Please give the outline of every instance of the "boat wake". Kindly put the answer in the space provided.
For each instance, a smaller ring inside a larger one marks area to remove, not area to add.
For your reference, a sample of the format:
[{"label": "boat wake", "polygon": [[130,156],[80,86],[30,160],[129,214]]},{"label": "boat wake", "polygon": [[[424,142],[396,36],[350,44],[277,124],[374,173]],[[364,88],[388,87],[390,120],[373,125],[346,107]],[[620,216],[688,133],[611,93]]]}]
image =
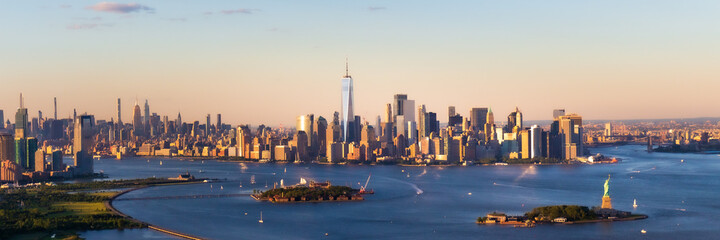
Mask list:
[{"label": "boat wake", "polygon": [[524,178],[529,175],[536,175],[537,173],[535,166],[530,165],[532,166],[527,167],[520,176],[519,176],[513,181],[516,183],[520,180]]},{"label": "boat wake", "polygon": [[388,177],[382,177],[382,178],[395,182],[403,183],[408,185],[415,190],[416,194],[419,195],[424,193],[424,191],[417,186],[417,185],[410,182],[400,180]]}]

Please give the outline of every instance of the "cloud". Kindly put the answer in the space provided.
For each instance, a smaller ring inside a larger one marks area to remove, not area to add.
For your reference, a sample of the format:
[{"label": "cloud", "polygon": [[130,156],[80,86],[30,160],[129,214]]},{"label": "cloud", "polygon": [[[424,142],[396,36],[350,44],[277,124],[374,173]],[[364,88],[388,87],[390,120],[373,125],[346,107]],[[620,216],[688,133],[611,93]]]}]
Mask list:
[{"label": "cloud", "polygon": [[154,9],[146,6],[135,3],[128,3],[128,4],[109,2],[101,2],[94,5],[86,7],[86,8],[94,11],[105,12],[117,13],[124,14],[134,12],[146,11],[151,13],[154,12]]},{"label": "cloud", "polygon": [[254,9],[249,9],[239,8],[241,9],[229,10],[224,10],[220,11],[220,13],[228,15],[231,14],[251,14],[258,10]]},{"label": "cloud", "polygon": [[102,27],[109,27],[113,25],[111,24],[97,24],[92,23],[88,24],[72,24],[67,26],[66,29],[71,30],[79,30],[94,29]]},{"label": "cloud", "polygon": [[99,26],[98,24],[70,24],[72,25],[68,25],[66,28],[70,30],[76,30],[87,29],[91,29],[95,28]]},{"label": "cloud", "polygon": [[385,10],[388,8],[384,7],[371,7],[373,6],[367,8],[368,11],[374,11]]}]

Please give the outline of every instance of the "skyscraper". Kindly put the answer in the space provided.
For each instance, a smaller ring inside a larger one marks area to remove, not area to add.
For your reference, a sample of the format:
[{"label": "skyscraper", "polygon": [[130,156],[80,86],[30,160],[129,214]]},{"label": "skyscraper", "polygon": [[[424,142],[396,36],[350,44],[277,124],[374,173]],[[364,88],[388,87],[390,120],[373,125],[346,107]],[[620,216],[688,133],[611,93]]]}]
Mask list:
[{"label": "skyscraper", "polygon": [[148,100],[146,99],[144,107],[144,117],[143,122],[146,127],[150,126],[149,125],[150,117],[150,112]]},{"label": "skyscraper", "polygon": [[349,74],[348,67],[346,60],[346,75],[342,78],[341,107],[341,117],[342,137],[343,141],[348,142],[354,141],[354,131],[355,127],[354,118],[354,103],[353,80]]},{"label": "skyscraper", "polygon": [[472,108],[470,112],[470,126],[473,132],[476,133],[484,129],[484,126],[487,121],[486,116],[487,118],[488,108]]},{"label": "skyscraper", "polygon": [[[296,129],[298,132],[302,131],[306,133],[307,139],[308,140],[304,142],[307,144],[306,148],[311,146],[313,141],[311,136],[313,135],[314,131],[314,115],[312,114],[307,114],[309,115],[304,115],[298,116],[296,123]],[[298,141],[299,145],[300,141]]]},{"label": "skyscraper", "polygon": [[93,173],[93,162],[92,155],[93,137],[95,133],[94,129],[95,123],[94,115],[83,115],[78,116],[75,120],[74,125],[73,152],[76,175],[88,175]]},{"label": "skyscraper", "polygon": [[122,125],[121,110],[121,100],[119,97],[117,100],[117,121],[118,125]]},{"label": "skyscraper", "polygon": [[[408,129],[407,126],[416,126],[415,119],[415,100],[408,100],[407,94],[395,94],[393,102],[393,111],[394,124],[396,129],[395,136],[401,135],[405,136],[405,139],[412,140],[417,140],[417,138],[413,139],[408,137],[411,136],[409,131],[413,131],[413,135],[417,129]],[[409,122],[414,122],[410,125]]]},{"label": "skyscraper", "polygon": [[418,136],[421,138],[426,137],[427,133],[426,128],[427,126],[425,118],[427,113],[426,109],[424,104],[418,107],[418,123],[417,121],[418,129]]},{"label": "skyscraper", "polygon": [[206,135],[210,135],[211,125],[211,121],[210,114],[207,114],[206,119],[205,133]]},{"label": "skyscraper", "polygon": [[133,131],[135,136],[143,136],[144,129],[143,126],[143,122],[142,120],[140,107],[136,101],[133,111]]},{"label": "skyscraper", "polygon": [[223,132],[222,131],[222,125],[221,114],[219,113],[217,114],[217,118],[216,131],[219,133]]},{"label": "skyscraper", "polygon": [[404,116],[404,104],[407,99],[407,95],[405,94],[395,94],[393,100],[393,112],[392,110],[393,118],[393,122],[397,124],[396,117],[399,115]]},{"label": "skyscraper", "polygon": [[565,114],[565,109],[554,109],[553,112],[553,120],[558,118],[558,117],[566,115]]},{"label": "skyscraper", "polygon": [[393,122],[392,107],[392,106],[389,102],[386,106],[385,113],[385,122]]},{"label": "skyscraper", "polygon": [[14,148],[15,142],[11,133],[0,132],[0,161],[7,160],[15,161],[15,150]]},{"label": "skyscraper", "polygon": [[4,113],[3,110],[0,110],[0,129],[4,129],[5,127]]},{"label": "skyscraper", "polygon": [[57,120],[57,99],[58,98],[54,97],[54,117],[53,119]]},{"label": "skyscraper", "polygon": [[20,97],[20,106],[18,109],[16,113],[15,120],[15,138],[21,138],[23,139],[28,137],[28,111],[24,106],[24,100],[21,92]]},{"label": "skyscraper", "polygon": [[449,106],[448,109],[448,117],[452,117],[456,115],[456,111],[455,106]]},{"label": "skyscraper", "polygon": [[508,116],[508,121],[507,125],[506,132],[512,132],[515,127],[518,127],[518,130],[522,129],[523,125],[522,114],[517,107],[516,107],[515,111],[510,113]]}]

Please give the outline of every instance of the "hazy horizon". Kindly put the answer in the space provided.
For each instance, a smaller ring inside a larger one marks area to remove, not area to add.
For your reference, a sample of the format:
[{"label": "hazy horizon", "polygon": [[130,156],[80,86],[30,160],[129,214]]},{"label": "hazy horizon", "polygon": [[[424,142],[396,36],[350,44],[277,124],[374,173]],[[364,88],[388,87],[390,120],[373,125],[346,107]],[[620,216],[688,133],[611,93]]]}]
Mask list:
[{"label": "hazy horizon", "polygon": [[517,106],[523,113],[525,120],[548,120],[554,108],[563,108],[586,119],[619,120],[717,117],[720,102],[711,98],[719,88],[720,41],[720,1],[696,1],[679,4],[674,1],[613,1],[591,2],[563,1],[538,2],[450,1],[308,1],[304,2],[280,1],[159,2],[151,1],[123,2],[77,1],[24,2],[6,3],[0,11],[0,31],[7,33],[0,40],[0,107],[12,122],[21,91],[32,119],[40,109],[47,118],[53,115],[53,97],[58,97],[58,115],[63,118],[72,115],[73,108],[95,115],[97,119],[116,118],[117,97],[123,100],[123,122],[130,122],[135,98],[142,106],[148,98],[151,112],[174,119],[180,111],[184,121],[203,121],[209,113],[214,124],[217,112],[229,124],[257,124],[293,126],[298,115],[311,113],[329,118],[340,109],[340,89],[347,56],[355,87],[355,113],[373,124],[396,93],[404,93],[418,105],[423,104],[443,122],[447,122],[447,106],[455,106],[459,114],[467,116],[471,107],[491,107],[500,122]]}]

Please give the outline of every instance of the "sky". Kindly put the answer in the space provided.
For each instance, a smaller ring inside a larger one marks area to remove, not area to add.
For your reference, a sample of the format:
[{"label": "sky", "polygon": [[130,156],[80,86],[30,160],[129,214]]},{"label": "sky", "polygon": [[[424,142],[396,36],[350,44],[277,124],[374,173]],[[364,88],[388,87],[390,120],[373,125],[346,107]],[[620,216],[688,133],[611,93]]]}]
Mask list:
[{"label": "sky", "polygon": [[22,91],[32,119],[40,109],[44,116],[52,116],[53,96],[58,98],[58,117],[72,116],[73,109],[95,115],[98,120],[116,117],[116,98],[122,98],[124,122],[130,122],[132,106],[137,99],[141,105],[148,99],[151,111],[174,119],[180,111],[184,121],[204,121],[206,114],[223,114],[223,122],[230,124],[257,124],[293,126],[298,115],[310,113],[330,119],[333,111],[340,111],[341,78],[345,73],[345,58],[354,81],[355,113],[374,123],[394,94],[403,93],[447,121],[447,106],[456,106],[458,113],[467,116],[471,107],[492,107],[496,119],[501,120],[517,106],[528,120],[549,120],[554,108],[563,108],[589,119],[628,119],[718,117],[720,106],[720,5],[720,1],[676,1],[654,0],[620,1],[533,1],[371,1],[313,1],[268,0],[250,1],[28,1],[3,1],[0,10],[0,105],[6,120],[14,116]]}]

